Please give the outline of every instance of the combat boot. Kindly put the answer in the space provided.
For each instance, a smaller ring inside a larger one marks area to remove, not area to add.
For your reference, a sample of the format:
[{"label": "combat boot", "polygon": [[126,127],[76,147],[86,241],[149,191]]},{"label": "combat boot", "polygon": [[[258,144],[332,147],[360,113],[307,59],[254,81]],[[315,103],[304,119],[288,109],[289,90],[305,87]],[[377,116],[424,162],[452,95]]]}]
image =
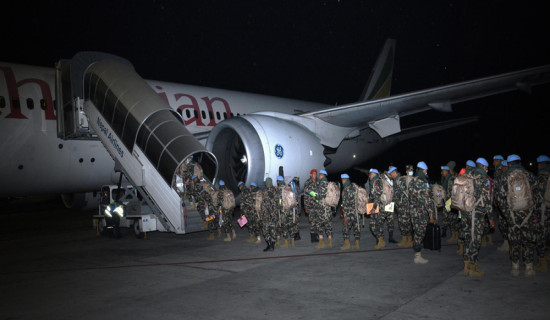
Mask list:
[{"label": "combat boot", "polygon": [[398,245],[396,246],[403,247],[406,245],[406,244],[408,240],[407,241],[407,236],[402,236],[402,238],[400,242],[396,244]]},{"label": "combat boot", "polygon": [[274,243],[272,242],[266,241],[267,245],[265,249],[263,249],[264,252],[269,251],[274,251]]},{"label": "combat boot", "polygon": [[332,248],[332,236],[328,236],[327,241],[326,247]]},{"label": "combat boot", "polygon": [[296,239],[292,238],[290,240],[290,245],[291,247],[295,247],[295,240]]},{"label": "combat boot", "polygon": [[490,235],[487,235],[487,244],[488,246],[492,246],[494,243],[493,244],[493,239],[492,234],[488,234]]},{"label": "combat boot", "polygon": [[276,239],[276,241],[274,245],[277,246],[281,245],[280,244],[280,236],[277,236]]},{"label": "combat boot", "polygon": [[231,241],[231,237],[229,233],[226,233],[226,237],[224,238],[224,242],[229,242]]},{"label": "combat boot", "polygon": [[512,268],[511,275],[514,277],[518,277],[519,275],[519,262],[516,263],[512,262]]},{"label": "combat boot", "polygon": [[533,263],[526,263],[525,268],[526,266],[525,275],[527,277],[535,276],[536,274],[535,270],[533,270]]},{"label": "combat boot", "polygon": [[293,239],[297,241],[302,239],[301,238],[299,231],[294,235]]},{"label": "combat boot", "polygon": [[344,245],[341,247],[339,248],[342,250],[349,250],[351,248],[349,239],[347,238],[345,239],[344,240]]},{"label": "combat boot", "polygon": [[482,235],[481,240],[481,247],[486,247],[487,245],[487,237],[486,235]]},{"label": "combat boot", "polygon": [[232,231],[232,240],[235,240],[237,236],[236,237],[236,232],[234,228]]},{"label": "combat boot", "polygon": [[359,239],[355,239],[354,244],[352,246],[353,249],[359,249]]},{"label": "combat boot", "polygon": [[202,230],[203,230],[207,228],[208,227],[208,223],[207,222],[203,220],[202,223],[201,231]]},{"label": "combat boot", "polygon": [[383,237],[379,237],[377,240],[377,244],[374,247],[374,249],[380,249],[384,247],[385,247],[386,244]]},{"label": "combat boot", "polygon": [[217,229],[217,232],[218,238],[221,237],[222,231],[221,233],[221,229]]},{"label": "combat boot", "polygon": [[388,242],[391,243],[396,243],[398,242],[394,240],[393,235],[393,231],[389,231],[389,238]]},{"label": "combat boot", "polygon": [[462,243],[458,243],[458,250],[455,252],[459,255],[463,255],[464,253],[464,244]]},{"label": "combat boot", "polygon": [[451,231],[451,235],[449,239],[448,238],[447,243],[452,243],[457,241],[458,239],[458,232]]},{"label": "combat boot", "polygon": [[502,245],[500,247],[499,246],[497,250],[503,252],[509,252],[509,245],[508,240],[504,240]]},{"label": "combat boot", "polygon": [[467,261],[464,261],[464,275],[469,275],[470,265],[471,267],[469,260],[465,260]]},{"label": "combat boot", "polygon": [[311,243],[317,242],[319,241],[316,233],[310,233],[311,239]]},{"label": "combat boot", "polygon": [[286,239],[285,237],[282,244],[280,244],[281,249],[282,248],[288,248],[289,244],[287,237]]},{"label": "combat boot", "polygon": [[319,236],[319,242],[315,247],[316,249],[320,249],[325,248],[325,244],[324,240],[322,236]]},{"label": "combat boot", "polygon": [[214,240],[214,234],[212,233],[210,233],[207,239],[208,240]]},{"label": "combat boot", "polygon": [[246,240],[247,243],[250,243],[255,242],[255,238],[253,234],[250,234],[249,239]]},{"label": "combat boot", "polygon": [[257,235],[255,244],[261,244],[261,239],[259,235],[258,237]]},{"label": "combat boot", "polygon": [[420,252],[416,252],[415,254],[414,263],[417,264],[427,264],[429,261],[426,259],[425,259],[422,257]]},{"label": "combat boot", "polygon": [[470,264],[469,270],[469,274],[467,274],[471,277],[477,277],[484,276],[485,272],[481,270],[478,269],[478,265],[477,263],[475,264]]},{"label": "combat boot", "polygon": [[413,236],[408,236],[407,239],[407,241],[405,245],[404,244],[404,248],[409,248],[413,247],[414,242],[413,241]]},{"label": "combat boot", "polygon": [[533,267],[535,271],[540,271],[544,272],[547,271],[547,259],[543,257],[539,257],[539,261],[537,265]]}]

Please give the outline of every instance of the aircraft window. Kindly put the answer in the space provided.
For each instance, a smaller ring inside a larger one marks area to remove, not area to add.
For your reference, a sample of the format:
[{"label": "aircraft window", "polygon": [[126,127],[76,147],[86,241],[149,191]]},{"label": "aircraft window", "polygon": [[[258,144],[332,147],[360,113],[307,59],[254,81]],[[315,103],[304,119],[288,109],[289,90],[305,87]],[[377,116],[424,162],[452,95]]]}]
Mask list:
[{"label": "aircraft window", "polygon": [[188,109],[186,109],[186,116],[188,119],[191,118],[190,110]]},{"label": "aircraft window", "polygon": [[45,99],[41,99],[40,102],[41,109],[45,111],[47,107],[46,101]]},{"label": "aircraft window", "polygon": [[221,119],[220,114],[220,112],[216,112],[216,116],[219,121]]},{"label": "aircraft window", "polygon": [[209,118],[212,119],[214,118],[212,111],[209,111]]},{"label": "aircraft window", "polygon": [[15,98],[12,100],[14,108],[16,109],[20,109],[20,103],[19,99]]},{"label": "aircraft window", "polygon": [[30,110],[34,109],[34,102],[31,98],[27,98],[26,101],[28,110],[29,109]]},{"label": "aircraft window", "polygon": [[206,113],[203,109],[203,111],[201,111],[202,118],[205,119],[206,119]]},{"label": "aircraft window", "polygon": [[227,119],[227,114],[225,111],[223,114],[224,119]]},{"label": "aircraft window", "polygon": [[234,115],[232,112],[230,114],[231,118],[235,116]]},{"label": "aircraft window", "polygon": [[2,96],[0,96],[0,108],[4,108],[6,107],[5,98]]},{"label": "aircraft window", "polygon": [[198,119],[199,118],[198,111],[196,110],[194,110],[194,118]]},{"label": "aircraft window", "polygon": [[237,116],[240,116],[240,113],[237,113]]}]

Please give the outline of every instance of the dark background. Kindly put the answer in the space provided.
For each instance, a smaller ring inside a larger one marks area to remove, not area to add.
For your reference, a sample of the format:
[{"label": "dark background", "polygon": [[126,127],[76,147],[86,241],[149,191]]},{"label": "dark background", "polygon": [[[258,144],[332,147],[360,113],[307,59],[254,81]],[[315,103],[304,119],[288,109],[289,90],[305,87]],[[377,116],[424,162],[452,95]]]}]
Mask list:
[{"label": "dark background", "polygon": [[[362,91],[385,39],[394,38],[397,42],[392,93],[397,94],[533,67],[550,63],[550,42],[548,16],[544,3],[511,3],[504,1],[385,1],[57,1],[27,2],[18,0],[17,4],[2,4],[0,60],[51,67],[61,58],[70,58],[79,51],[104,51],[127,58],[144,78],[258,93],[331,104],[343,104],[356,101]],[[550,103],[549,85],[534,87],[532,95],[515,92],[455,105],[452,114],[429,112],[402,119],[403,126],[473,115],[481,117],[477,123],[401,143],[382,156],[364,164],[365,168],[374,167],[385,169],[389,163],[397,164],[402,172],[404,164],[423,160],[428,163],[430,175],[438,179],[440,166],[454,159],[460,168],[466,160],[484,156],[490,161],[494,154],[519,154],[527,164],[541,154],[549,154],[548,108]],[[352,176],[363,177],[359,172],[353,171]]]}]

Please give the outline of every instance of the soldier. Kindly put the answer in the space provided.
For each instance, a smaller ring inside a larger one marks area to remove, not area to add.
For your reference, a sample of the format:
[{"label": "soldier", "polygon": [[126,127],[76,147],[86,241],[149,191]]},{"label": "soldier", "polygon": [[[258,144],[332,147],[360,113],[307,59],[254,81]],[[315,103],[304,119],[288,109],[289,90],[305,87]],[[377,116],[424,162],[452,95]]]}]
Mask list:
[{"label": "soldier", "polygon": [[503,244],[496,249],[499,251],[509,253],[509,234],[510,230],[508,224],[507,202],[505,194],[500,191],[504,188],[502,185],[507,182],[507,178],[506,173],[508,169],[508,164],[506,160],[501,161],[501,173],[498,177],[494,179],[493,192],[493,202],[499,213],[498,218],[498,226],[500,231],[503,238]]},{"label": "soldier", "polygon": [[[443,188],[446,192],[446,197],[445,202],[447,199],[447,192],[449,185],[449,181],[451,177],[450,171],[450,167],[448,166],[441,166],[441,184]],[[451,215],[446,213],[444,209],[439,212],[442,216],[438,218],[442,221],[442,227],[441,225],[442,231],[441,236],[442,238],[446,237],[447,228],[449,228],[450,222],[450,217]]]},{"label": "soldier", "polygon": [[478,269],[478,254],[481,243],[481,238],[483,230],[483,225],[488,215],[490,224],[494,228],[494,221],[492,217],[492,204],[490,192],[490,182],[487,175],[488,163],[486,159],[479,157],[476,161],[476,168],[471,169],[471,175],[474,182],[474,194],[475,206],[473,212],[461,211],[462,219],[462,225],[463,233],[465,237],[464,241],[465,245],[463,259],[464,257],[464,271],[465,275],[474,276],[483,276],[484,272]]},{"label": "soldier", "polygon": [[254,204],[250,200],[252,196],[250,189],[245,185],[243,181],[238,181],[238,187],[240,191],[241,198],[240,205],[240,210],[241,216],[245,216],[247,220],[247,228],[249,232],[249,238],[245,241],[249,243],[255,242],[256,238],[255,236],[255,232],[252,226],[254,223],[255,216],[254,213],[254,207],[253,209]]},{"label": "soldier", "polygon": [[[341,175],[341,179],[343,187],[342,196],[342,207],[344,219],[343,220],[343,231],[344,245],[339,249],[343,250],[347,250],[351,248],[359,248],[360,234],[359,215],[356,207],[355,192],[355,188],[352,184],[350,180],[349,175],[345,173]],[[350,245],[349,234],[349,229],[353,229],[354,233],[354,242],[353,246]]]},{"label": "soldier", "polygon": [[298,205],[292,209],[292,215],[291,232],[292,230],[291,239],[291,246],[295,246],[294,241],[301,240],[299,229],[299,219],[301,210],[300,191],[300,186],[299,177],[294,177],[289,183],[289,185],[293,191],[295,199]]},{"label": "soldier", "polygon": [[[319,222],[318,223],[319,227],[318,231],[319,237],[319,244],[315,248],[319,249],[327,247],[332,247],[332,212],[331,207],[323,203],[327,193],[328,184],[327,177],[327,172],[324,170],[319,170],[319,181],[317,185],[318,202],[316,202],[316,209],[318,213]],[[323,232],[327,237],[327,244],[324,243]]]},{"label": "soldier", "polygon": [[[463,256],[464,252],[464,242],[465,236],[464,231],[461,226],[458,233],[458,237],[457,244],[458,248],[456,253],[459,255]],[[471,174],[473,169],[476,167],[475,161],[469,160],[466,162],[466,166],[465,169],[461,170],[461,172],[459,176],[465,173],[467,174]],[[458,217],[460,222],[462,219],[462,211],[458,210]],[[459,225],[462,226],[462,224]]]},{"label": "soldier", "polygon": [[276,200],[276,190],[272,183],[272,179],[268,177],[265,180],[265,184],[266,188],[262,191],[263,193],[261,211],[260,215],[263,234],[265,240],[267,244],[266,248],[262,251],[272,251],[275,249],[276,233],[277,216],[275,198]]},{"label": "soldier", "polygon": [[250,195],[249,199],[252,210],[253,221],[251,225],[250,223],[249,229],[251,227],[256,237],[256,241],[255,244],[261,244],[261,239],[260,235],[262,227],[261,222],[260,216],[260,212],[257,211],[255,205],[259,190],[256,183],[251,181],[250,186]]},{"label": "soldier", "polygon": [[319,226],[315,224],[318,220],[316,208],[316,204],[317,198],[311,193],[315,194],[317,189],[317,170],[313,168],[310,172],[310,178],[306,182],[304,188],[304,201],[305,211],[308,217],[310,225],[310,230],[311,242],[319,242],[318,230]]},{"label": "soldier", "polygon": [[294,241],[292,228],[293,218],[293,209],[283,209],[283,198],[282,189],[285,185],[283,176],[278,176],[277,179],[277,203],[276,201],[277,212],[279,216],[278,223],[278,235],[282,236],[284,242],[279,246],[282,248],[289,248],[289,240],[291,237],[292,245],[294,247]]},{"label": "soldier", "polygon": [[[389,188],[388,192],[391,193],[392,201],[386,200],[385,202],[381,201],[382,206],[378,215],[380,223],[382,227],[382,236],[383,234],[383,226],[385,222],[389,235],[388,243],[397,243],[393,237],[394,227],[394,223],[393,210],[386,211],[386,206],[393,202],[394,184],[396,178],[398,174],[397,168],[391,165],[388,170],[382,174],[381,181],[382,179],[383,184],[387,183]],[[383,198],[388,197],[390,194],[386,195],[384,191],[382,197]]]},{"label": "soldier", "polygon": [[370,229],[372,233],[377,240],[376,244],[374,249],[380,249],[386,246],[383,234],[383,217],[384,215],[381,200],[382,193],[383,189],[382,182],[379,176],[379,170],[372,168],[369,171],[369,188],[370,192],[369,197],[369,203],[373,203],[372,212],[379,210],[379,213],[373,213],[371,214]]},{"label": "soldier", "polygon": [[414,169],[412,165],[406,165],[406,174],[400,177],[396,180],[394,197],[398,220],[398,224],[402,238],[400,242],[396,245],[406,248],[412,247],[413,243],[412,236],[412,230],[410,206],[410,202],[408,190],[410,181],[413,179]]},{"label": "soldier", "polygon": [[208,219],[208,223],[209,235],[207,240],[214,240],[214,230],[218,222],[218,216],[216,215],[216,211],[213,205],[212,199],[210,195],[207,191],[203,189],[199,192],[199,196],[197,200],[197,208],[201,216],[204,216],[207,221]]},{"label": "soldier", "polygon": [[218,205],[219,218],[222,222],[221,226],[225,233],[226,233],[226,237],[224,239],[225,242],[229,242],[233,239],[236,239],[236,232],[233,225],[232,221],[233,215],[233,209],[227,209],[223,208],[224,191],[229,191],[225,185],[225,183],[223,180],[219,180]]},{"label": "soldier", "polygon": [[[494,213],[495,217],[498,217],[498,227],[500,231],[503,238],[503,244],[496,250],[503,252],[509,252],[508,237],[508,227],[506,219],[503,213],[500,209],[496,202],[496,197],[494,197],[493,206]],[[500,155],[495,155],[493,158],[494,173],[493,176],[493,190],[498,189],[497,181],[500,182],[501,178],[507,170],[508,166],[507,161]]]},{"label": "soldier", "polygon": [[[452,234],[447,241],[447,243],[452,243],[458,241],[458,235],[461,228],[461,224],[458,211],[449,205],[446,209],[446,213],[445,217],[447,221],[447,226]],[[452,187],[457,176],[457,174],[454,169],[456,165],[454,161],[449,161],[446,166],[449,167],[449,176],[446,189],[446,203],[449,202],[452,194]]]},{"label": "soldier", "polygon": [[[507,157],[509,169],[505,176],[505,181],[499,185],[499,205],[504,208],[509,228],[509,235],[510,257],[512,264],[512,269],[511,273],[513,277],[519,276],[520,261],[523,258],[526,267],[525,272],[526,277],[534,276],[536,273],[533,267],[536,237],[536,214],[533,214],[534,208],[528,205],[534,201],[533,190],[536,190],[535,186],[536,182],[534,175],[522,167],[521,163],[521,159],[518,155],[512,154]],[[510,184],[513,189],[508,189]],[[526,205],[521,205],[520,200]]]},{"label": "soldier", "polygon": [[542,155],[537,158],[538,167],[537,184],[538,191],[537,189],[538,198],[536,210],[537,214],[537,218],[539,222],[537,226],[537,254],[539,259],[538,264],[533,268],[537,271],[547,271],[548,255],[548,244],[550,232],[550,220],[549,222],[550,209],[549,200],[550,190],[547,190],[550,176],[550,156]]},{"label": "soldier", "polygon": [[414,238],[413,236],[413,248],[415,253],[414,262],[416,264],[425,264],[429,262],[421,256],[421,252],[428,222],[434,223],[433,203],[430,194],[430,187],[427,178],[427,173],[428,167],[425,162],[422,161],[417,164],[417,170],[415,174],[415,178],[409,183],[409,196],[411,207],[411,212]]},{"label": "soldier", "polygon": [[[201,197],[200,193],[203,188],[201,184],[197,175],[193,175],[191,179],[191,182],[189,190],[191,199],[193,199],[193,201],[201,217],[203,225],[202,225],[201,229],[206,229],[209,225],[204,214],[204,210],[199,210],[199,206],[198,203]],[[213,208],[210,209],[214,210]]]}]

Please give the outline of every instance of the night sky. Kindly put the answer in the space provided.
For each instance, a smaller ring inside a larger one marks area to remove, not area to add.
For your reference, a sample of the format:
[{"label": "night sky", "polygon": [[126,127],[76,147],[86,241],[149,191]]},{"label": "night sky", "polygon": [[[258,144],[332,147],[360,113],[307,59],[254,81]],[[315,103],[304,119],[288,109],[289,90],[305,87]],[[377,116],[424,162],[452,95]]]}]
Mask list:
[{"label": "night sky", "polygon": [[[127,58],[144,78],[258,93],[331,104],[343,104],[356,101],[362,91],[385,39],[390,37],[397,40],[392,93],[397,94],[543,65],[550,64],[550,28],[544,3],[511,3],[504,1],[423,1],[421,6],[415,1],[191,1],[125,1],[75,1],[35,2],[19,1],[17,4],[2,4],[2,13],[11,19],[1,18],[2,50],[0,60],[51,67],[61,58],[70,58],[79,51],[104,51]],[[383,169],[391,162],[399,166],[425,159],[433,177],[439,178],[439,166],[452,159],[462,166],[466,160],[483,156],[489,159],[495,154],[519,153],[524,160],[533,160],[540,154],[550,154],[548,119],[544,111],[550,106],[550,84],[534,88],[532,96],[516,92],[456,105],[452,114],[428,112],[402,120],[404,126],[473,115],[481,116],[477,123],[398,144],[383,156],[363,165]]]}]

